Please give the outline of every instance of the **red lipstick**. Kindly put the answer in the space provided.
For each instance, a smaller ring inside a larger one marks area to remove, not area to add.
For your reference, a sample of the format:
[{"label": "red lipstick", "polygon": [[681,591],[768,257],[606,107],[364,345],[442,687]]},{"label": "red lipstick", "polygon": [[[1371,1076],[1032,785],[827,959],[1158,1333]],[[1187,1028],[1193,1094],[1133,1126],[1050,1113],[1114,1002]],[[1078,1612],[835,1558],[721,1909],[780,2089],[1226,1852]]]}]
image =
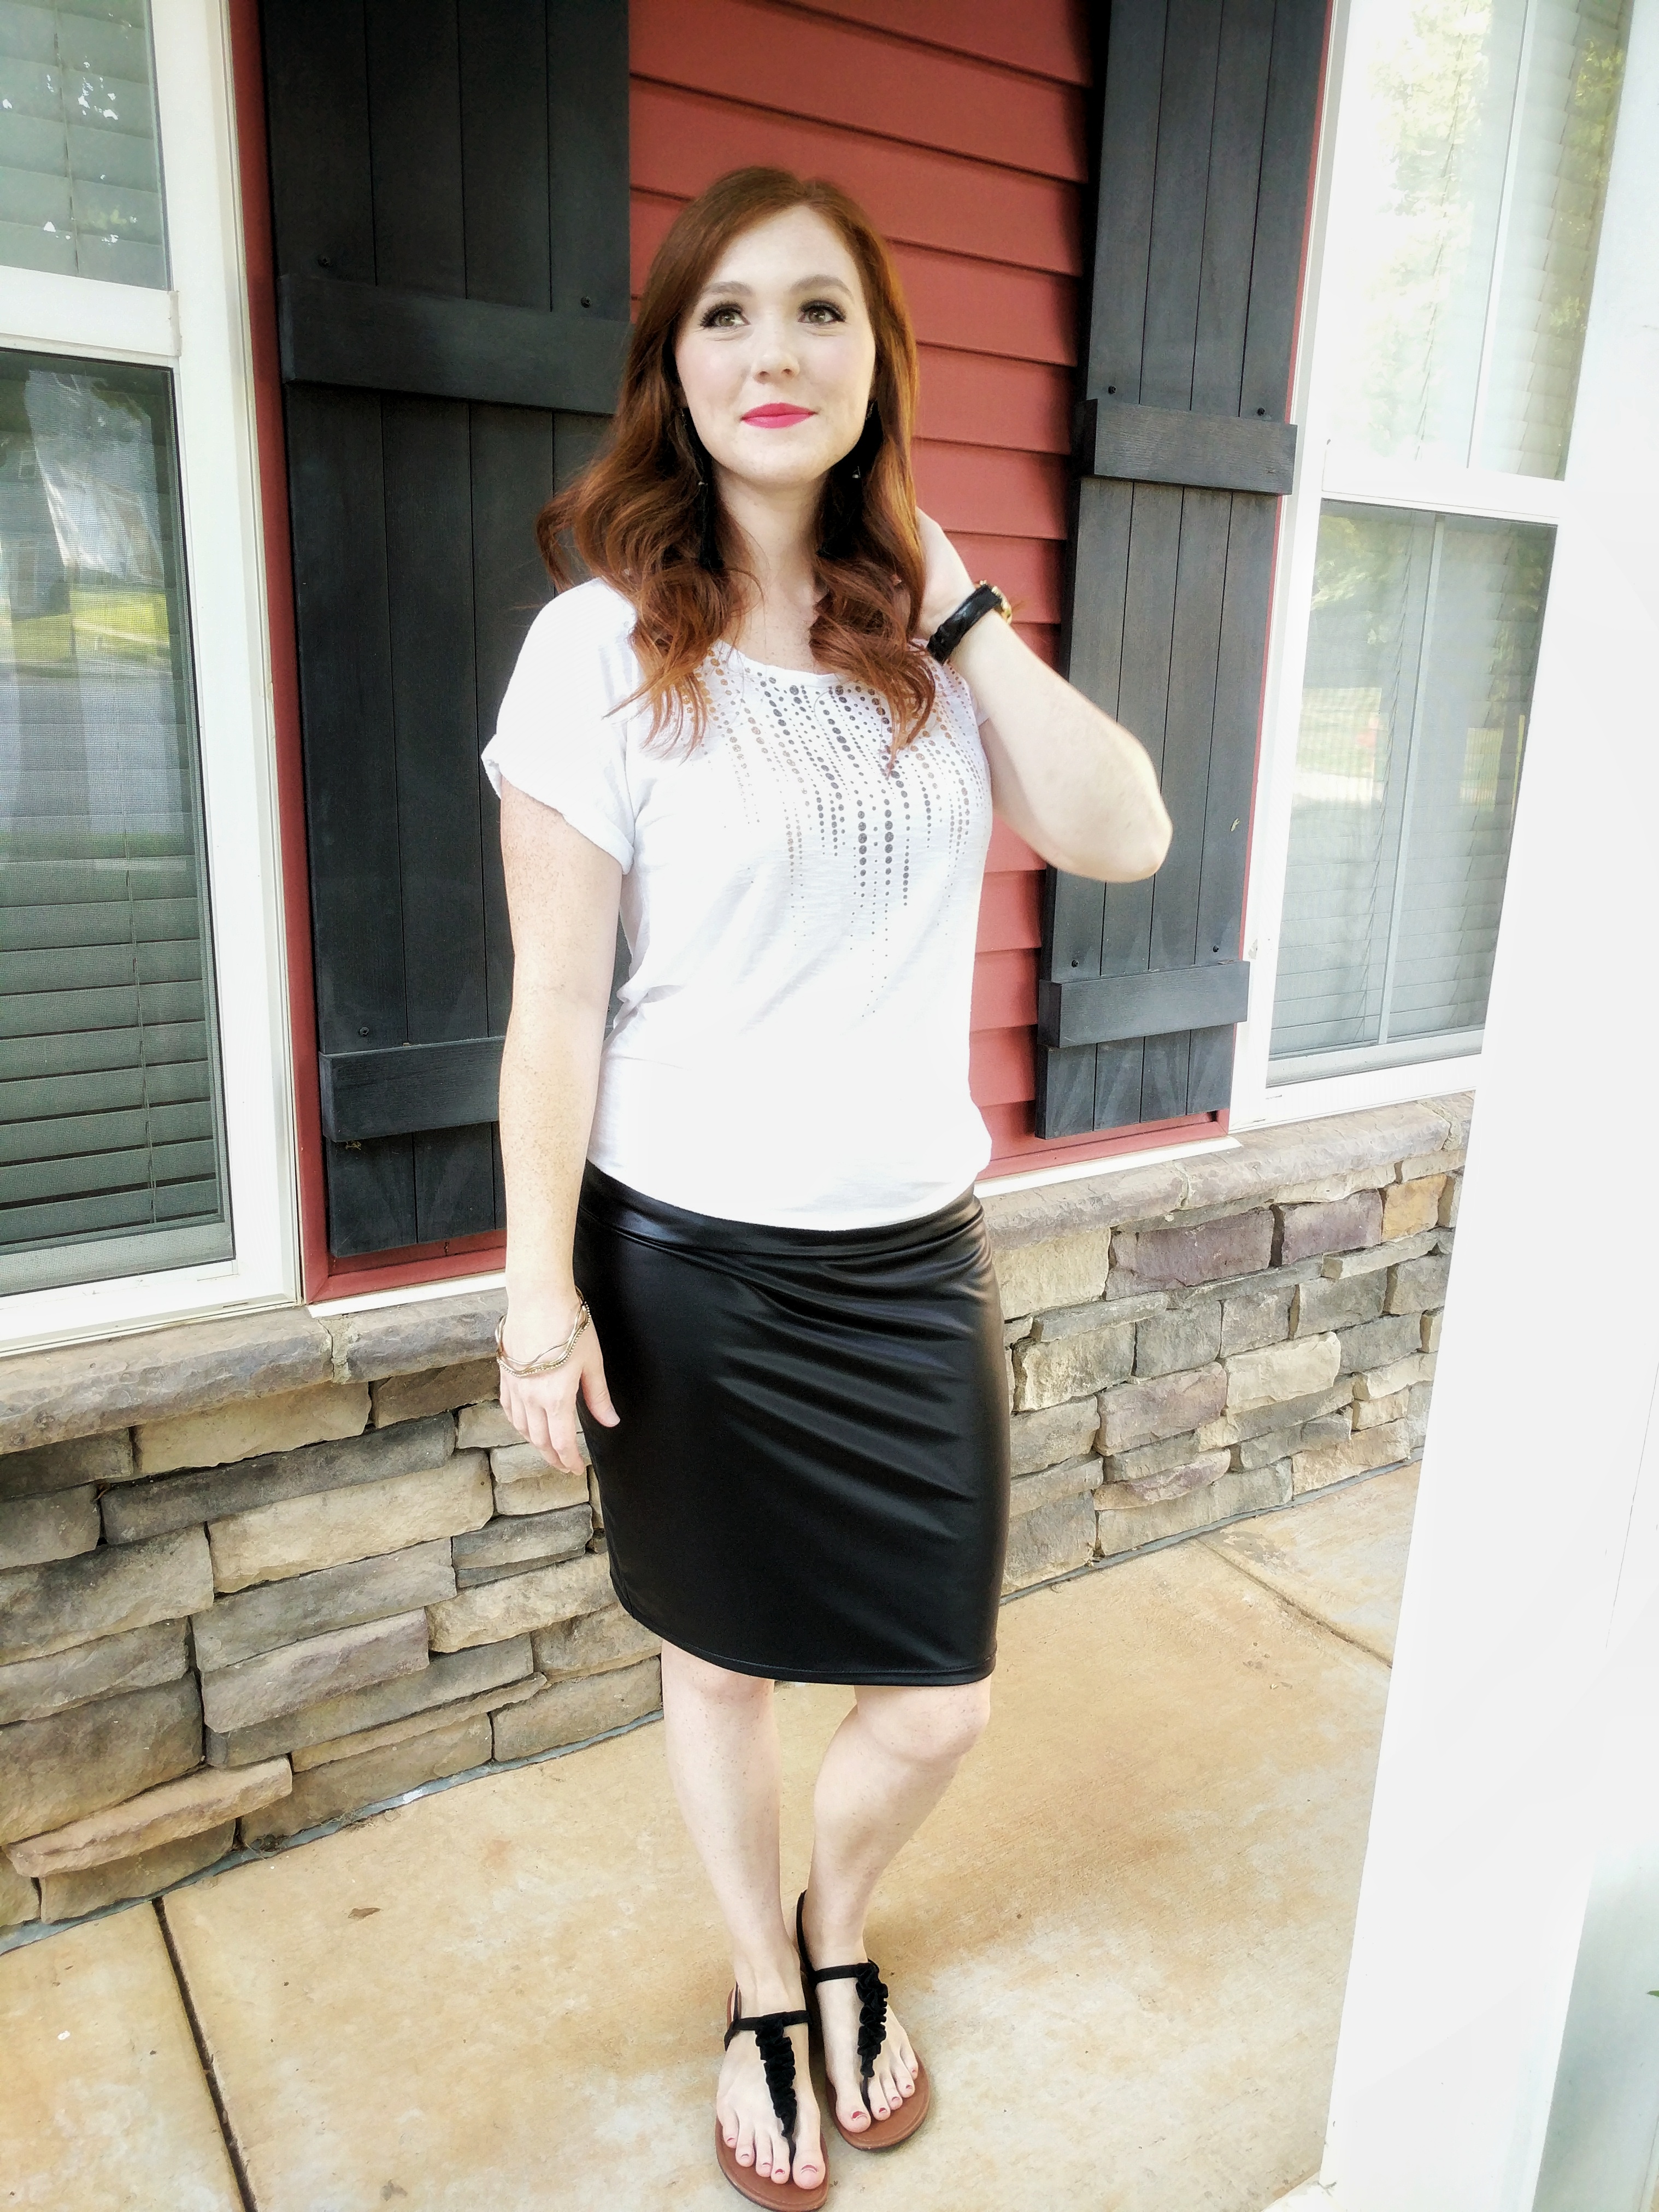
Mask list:
[{"label": "red lipstick", "polygon": [[748,411],[742,419],[745,423],[762,428],[785,428],[811,418],[813,410],[785,403],[769,403]]}]

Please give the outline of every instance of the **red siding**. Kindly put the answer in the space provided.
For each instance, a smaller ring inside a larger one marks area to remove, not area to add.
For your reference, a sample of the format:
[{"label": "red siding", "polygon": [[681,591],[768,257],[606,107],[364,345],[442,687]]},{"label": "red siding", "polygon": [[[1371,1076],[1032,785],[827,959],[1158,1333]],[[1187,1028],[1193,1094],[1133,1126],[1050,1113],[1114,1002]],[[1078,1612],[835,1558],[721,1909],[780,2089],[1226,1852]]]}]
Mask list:
[{"label": "red siding", "polygon": [[[843,129],[746,107],[744,155],[820,173],[830,167],[889,234],[917,246],[949,251],[960,245],[963,233],[958,201],[963,167],[961,158],[922,147],[872,138],[853,141]],[[711,138],[729,125],[732,101],[636,78],[631,107],[635,189],[672,197],[690,195],[704,172]],[[1054,179],[998,171],[997,194],[979,241],[984,257],[1066,274],[1076,270],[1076,188]]]},{"label": "red siding", "polygon": [[[834,179],[858,197],[892,243],[921,346],[923,383],[915,465],[921,502],[955,537],[971,570],[994,577],[1014,600],[1022,635],[1052,659],[1061,615],[1069,434],[1081,269],[1088,44],[1078,0],[823,0],[811,9],[763,0],[635,0],[631,7],[633,240],[635,290],[678,209],[715,176],[745,161],[769,161]],[[996,1166],[1110,1150],[1105,1139],[1042,1146],[1031,1136],[1041,864],[1023,842],[999,824],[988,866],[981,915],[970,1055],[975,1095],[994,1133]]]},{"label": "red siding", "polygon": [[[988,62],[855,20],[874,11],[840,7],[834,0],[811,11],[753,0],[634,0],[630,10],[630,57],[635,76],[892,140],[908,147],[926,146],[1016,169],[1080,181],[1087,176],[1085,114],[1076,82],[1054,82],[1010,62]],[[1021,19],[1059,15],[1061,0],[1036,0]]]}]

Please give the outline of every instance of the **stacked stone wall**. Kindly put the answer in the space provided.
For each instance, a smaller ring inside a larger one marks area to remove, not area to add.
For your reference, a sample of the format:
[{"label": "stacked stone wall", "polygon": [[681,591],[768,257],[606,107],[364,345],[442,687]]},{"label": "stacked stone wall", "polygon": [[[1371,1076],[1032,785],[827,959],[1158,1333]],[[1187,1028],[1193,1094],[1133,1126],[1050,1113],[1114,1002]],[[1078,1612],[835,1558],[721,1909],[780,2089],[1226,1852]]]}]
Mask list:
[{"label": "stacked stone wall", "polygon": [[654,1711],[660,1704],[658,1644],[613,1601],[592,1478],[551,1468],[512,1431],[495,1399],[494,1361],[473,1360],[370,1382],[330,1382],[0,1457],[0,1927],[40,1915],[54,1922],[167,1887],[240,1847],[268,1845],[428,1782],[590,1739]]},{"label": "stacked stone wall", "polygon": [[1091,1194],[1096,1210],[1116,1217],[1085,1229],[1066,1226],[1080,1203],[1045,1192],[1036,1207],[993,1201],[1006,1343],[1014,1483],[1006,1588],[1011,1590],[1237,1517],[1285,1505],[1301,1495],[1415,1458],[1423,1443],[1455,1235],[1468,1121],[1466,1099],[1308,1124],[1240,1147],[1282,1178],[1274,1189],[1232,1153],[1194,1162],[1174,1206],[1157,1170],[1131,1171]]},{"label": "stacked stone wall", "polygon": [[[552,1468],[505,1423],[487,1346],[499,1297],[429,1300],[365,1315],[247,1316],[0,1361],[0,1927],[75,1917],[449,1777],[586,1741],[659,1708],[659,1646],[613,1601],[592,1477]],[[1009,1592],[1413,1457],[1422,1440],[1455,1231],[1468,1103],[1450,1100],[1258,1134],[1228,1150],[989,1200],[1005,1317],[1013,1475]]]}]

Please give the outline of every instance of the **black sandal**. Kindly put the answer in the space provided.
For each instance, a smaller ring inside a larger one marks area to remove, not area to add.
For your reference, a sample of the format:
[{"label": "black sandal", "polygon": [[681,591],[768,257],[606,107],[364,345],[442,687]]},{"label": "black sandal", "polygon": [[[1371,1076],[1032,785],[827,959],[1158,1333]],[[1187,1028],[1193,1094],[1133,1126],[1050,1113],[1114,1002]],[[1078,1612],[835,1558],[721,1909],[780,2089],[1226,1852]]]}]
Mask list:
[{"label": "black sandal", "polygon": [[[848,1978],[856,1983],[861,2007],[858,2045],[860,2068],[860,2092],[866,2113],[870,2112],[867,2092],[876,2059],[885,2040],[888,1990],[873,1960],[815,1969],[810,1960],[804,1933],[804,1892],[797,1905],[797,1946],[805,1992],[811,2003],[821,1983]],[[915,2132],[926,2119],[931,2103],[931,2083],[923,2062],[916,2057],[915,2094],[899,2102],[883,2120],[870,2113],[871,2126],[855,2133],[842,2123],[831,2084],[830,2112],[839,2133],[850,2147],[868,2151],[895,2148]],[[821,2008],[811,2032],[823,2042]]]},{"label": "black sandal", "polygon": [[[788,2143],[793,2165],[798,2112],[794,2051],[786,2030],[794,2025],[811,2025],[805,2010],[746,2016],[739,2015],[740,1990],[734,1987],[727,2008],[728,2023],[723,2042],[727,2049],[736,2036],[747,2031],[755,2034],[775,2114]],[[717,2159],[722,2174],[746,2200],[771,2212],[819,2212],[828,2198],[828,2174],[814,2187],[802,2186],[791,2177],[783,2183],[764,2178],[738,2162],[735,2149],[727,2144],[719,2118],[714,2124]]]}]

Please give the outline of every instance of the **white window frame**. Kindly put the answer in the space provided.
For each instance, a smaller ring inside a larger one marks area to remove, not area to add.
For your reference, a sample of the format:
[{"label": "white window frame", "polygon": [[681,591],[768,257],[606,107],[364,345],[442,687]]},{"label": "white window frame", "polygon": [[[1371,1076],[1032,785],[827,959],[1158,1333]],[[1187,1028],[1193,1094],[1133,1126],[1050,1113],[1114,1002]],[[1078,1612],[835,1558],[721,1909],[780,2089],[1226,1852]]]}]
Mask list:
[{"label": "white window frame", "polygon": [[[1326,500],[1561,525],[1576,488],[1571,444],[1565,479],[1554,480],[1443,465],[1387,461],[1334,443],[1321,391],[1320,293],[1326,246],[1355,151],[1342,127],[1343,97],[1357,8],[1388,5],[1391,0],[1336,0],[1316,166],[1309,263],[1292,391],[1292,418],[1299,426],[1294,486],[1283,507],[1270,633],[1244,934],[1245,957],[1251,964],[1249,1018],[1237,1031],[1230,1127],[1239,1129],[1299,1121],[1474,1088],[1479,1077],[1480,1054],[1418,1060],[1358,1073],[1276,1085],[1270,1075],[1269,1057],[1319,522]],[[1554,593],[1547,603],[1540,647],[1540,661],[1551,639]],[[1582,381],[1576,415],[1595,403]]]},{"label": "white window frame", "polygon": [[0,347],[158,365],[173,373],[192,670],[196,692],[234,1249],[231,1259],[0,1297],[0,1352],[86,1339],[232,1309],[296,1303],[300,1296],[297,1184],[261,513],[228,20],[222,0],[153,0],[153,33],[170,291],[9,268],[0,269]]}]

